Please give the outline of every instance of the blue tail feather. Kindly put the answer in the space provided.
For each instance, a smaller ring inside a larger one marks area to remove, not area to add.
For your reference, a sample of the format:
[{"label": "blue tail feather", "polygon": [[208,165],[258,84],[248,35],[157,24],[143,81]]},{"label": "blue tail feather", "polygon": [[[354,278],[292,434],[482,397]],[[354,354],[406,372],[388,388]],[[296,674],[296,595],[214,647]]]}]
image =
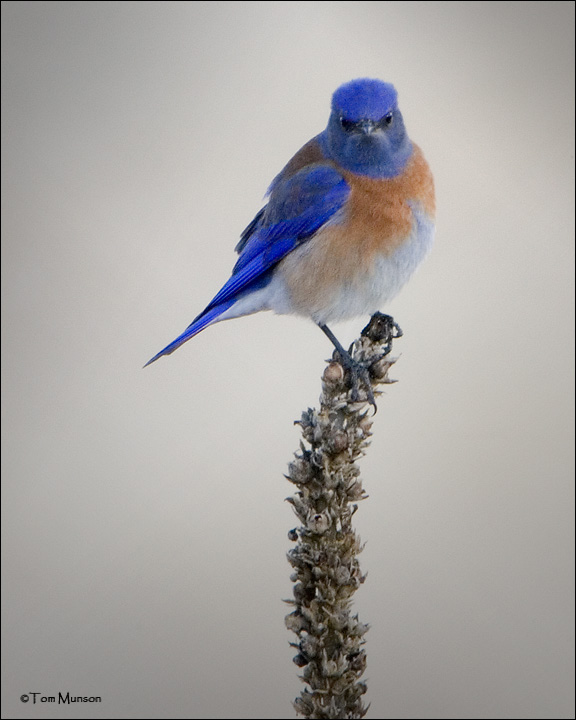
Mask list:
[{"label": "blue tail feather", "polygon": [[237,298],[234,298],[208,309],[202,313],[188,326],[184,332],[162,350],[149,360],[144,366],[145,367],[153,363],[161,357],[170,354],[188,340],[203,330],[218,319],[218,317],[233,305]]}]

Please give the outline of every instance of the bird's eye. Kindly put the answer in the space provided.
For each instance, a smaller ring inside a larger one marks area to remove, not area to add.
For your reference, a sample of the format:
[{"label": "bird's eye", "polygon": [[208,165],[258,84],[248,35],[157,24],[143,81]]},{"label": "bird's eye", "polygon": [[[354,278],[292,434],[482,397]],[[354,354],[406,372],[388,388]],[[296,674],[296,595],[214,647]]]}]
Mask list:
[{"label": "bird's eye", "polygon": [[393,124],[393,114],[392,112],[385,114],[378,123],[379,126],[383,128],[388,127]]},{"label": "bird's eye", "polygon": [[351,132],[356,128],[357,124],[356,122],[349,120],[342,116],[340,118],[340,123],[345,132]]}]

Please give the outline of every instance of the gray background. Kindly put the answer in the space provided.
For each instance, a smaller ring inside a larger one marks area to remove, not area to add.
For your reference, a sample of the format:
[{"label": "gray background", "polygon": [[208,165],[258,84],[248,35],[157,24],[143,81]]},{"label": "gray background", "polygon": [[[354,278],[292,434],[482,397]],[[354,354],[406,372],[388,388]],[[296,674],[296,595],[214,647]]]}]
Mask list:
[{"label": "gray background", "polygon": [[[369,497],[355,517],[366,547],[361,563],[370,575],[355,601],[362,620],[370,622],[367,675],[372,718],[572,718],[572,556],[573,4],[564,2],[208,2],[8,2],[2,4],[3,63],[4,495],[4,717],[143,717],[291,718],[290,701],[301,689],[283,621],[290,589],[286,533],[296,522],[284,498],[292,489],[282,476],[299,440],[293,420],[317,400],[323,361],[331,352],[326,338],[307,321],[265,313],[215,326],[144,372],[141,365],[181,331],[228,278],[239,233],[258,209],[269,181],[295,151],[326,124],[331,93],[341,82],[366,74],[396,83],[409,133],[422,146],[435,172],[439,209],[436,249],[401,295],[388,309],[405,329],[393,375],[400,381],[381,399],[372,448],[361,466]],[[103,704],[65,707],[19,703],[21,693],[102,695]],[[345,343],[353,339],[367,318],[334,328]]]}]

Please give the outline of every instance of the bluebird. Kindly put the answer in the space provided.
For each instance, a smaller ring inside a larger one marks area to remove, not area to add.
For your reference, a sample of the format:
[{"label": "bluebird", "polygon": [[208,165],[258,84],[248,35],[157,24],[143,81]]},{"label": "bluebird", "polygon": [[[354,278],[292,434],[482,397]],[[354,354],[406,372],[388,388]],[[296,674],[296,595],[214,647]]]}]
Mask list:
[{"label": "bluebird", "polygon": [[239,256],[228,281],[184,332],[151,359],[146,366],[169,354],[213,323],[265,310],[304,316],[313,320],[331,340],[345,364],[357,373],[353,362],[326,324],[376,312],[397,294],[429,251],[433,240],[435,208],[434,186],[431,172],[420,148],[408,138],[394,86],[381,80],[360,78],[341,85],[332,95],[331,112],[326,129],[304,145],[273,180],[266,195],[267,203],[244,230],[235,249]]}]

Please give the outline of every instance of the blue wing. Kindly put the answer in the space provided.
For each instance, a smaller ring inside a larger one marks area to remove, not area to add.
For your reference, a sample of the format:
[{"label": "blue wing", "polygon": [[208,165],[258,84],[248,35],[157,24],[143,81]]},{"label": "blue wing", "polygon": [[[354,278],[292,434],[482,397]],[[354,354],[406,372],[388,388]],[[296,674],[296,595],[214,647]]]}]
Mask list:
[{"label": "blue wing", "polygon": [[244,294],[266,285],[276,264],[299,245],[307,240],[335,216],[345,203],[350,193],[349,186],[338,171],[327,165],[315,165],[303,169],[288,179],[275,185],[268,203],[256,216],[243,233],[236,249],[240,254],[230,278],[208,305],[194,320],[182,334],[149,361],[147,366],[163,355],[170,354],[186,341],[214,322]]}]

